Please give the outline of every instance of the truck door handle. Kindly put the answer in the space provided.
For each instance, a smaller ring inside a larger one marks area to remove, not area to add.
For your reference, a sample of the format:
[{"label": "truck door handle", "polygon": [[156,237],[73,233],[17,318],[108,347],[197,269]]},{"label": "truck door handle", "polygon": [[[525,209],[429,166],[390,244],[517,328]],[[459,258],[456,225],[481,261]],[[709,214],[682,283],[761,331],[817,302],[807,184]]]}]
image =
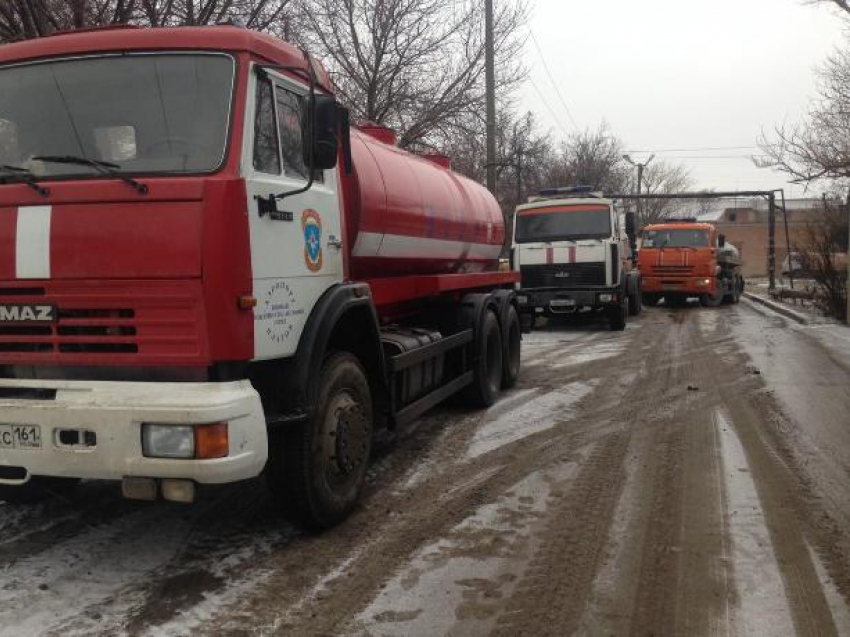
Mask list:
[{"label": "truck door handle", "polygon": [[329,235],[327,241],[328,247],[332,247],[338,250],[342,249],[343,243],[341,239],[337,239],[334,235]]}]

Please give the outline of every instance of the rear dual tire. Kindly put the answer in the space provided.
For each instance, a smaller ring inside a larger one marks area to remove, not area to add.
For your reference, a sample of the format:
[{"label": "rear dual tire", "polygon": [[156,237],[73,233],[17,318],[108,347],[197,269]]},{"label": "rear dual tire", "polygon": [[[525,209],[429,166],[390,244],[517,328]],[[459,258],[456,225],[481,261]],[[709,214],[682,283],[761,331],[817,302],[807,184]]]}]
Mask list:
[{"label": "rear dual tire", "polygon": [[487,310],[486,315],[482,323],[482,328],[476,336],[474,343],[474,351],[473,382],[466,389],[464,395],[464,402],[474,408],[486,408],[495,403],[501,390],[503,379],[503,356],[502,333],[496,314],[493,310]]}]

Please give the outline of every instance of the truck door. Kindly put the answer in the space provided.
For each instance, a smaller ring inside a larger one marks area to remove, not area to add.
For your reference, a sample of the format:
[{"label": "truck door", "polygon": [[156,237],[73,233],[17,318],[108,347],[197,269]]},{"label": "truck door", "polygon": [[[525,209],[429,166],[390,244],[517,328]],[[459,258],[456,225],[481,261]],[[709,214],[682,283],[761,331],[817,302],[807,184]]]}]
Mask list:
[{"label": "truck door", "polygon": [[341,213],[336,170],[317,171],[310,191],[277,200],[277,213],[263,213],[258,197],[266,198],[304,188],[308,180],[308,169],[303,162],[302,118],[303,106],[308,97],[308,87],[280,75],[252,73],[248,97],[242,167],[247,187],[254,294],[258,302],[254,315],[255,358],[260,359],[283,357],[294,353],[310,311],[325,290],[343,279]]}]

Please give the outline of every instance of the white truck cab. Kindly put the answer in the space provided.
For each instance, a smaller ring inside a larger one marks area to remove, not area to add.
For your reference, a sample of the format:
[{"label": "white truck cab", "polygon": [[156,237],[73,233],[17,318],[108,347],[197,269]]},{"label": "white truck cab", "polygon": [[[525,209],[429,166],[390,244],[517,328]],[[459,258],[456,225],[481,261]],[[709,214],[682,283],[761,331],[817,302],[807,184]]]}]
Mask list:
[{"label": "white truck cab", "polygon": [[628,315],[637,315],[641,309],[641,285],[639,272],[633,267],[634,217],[628,212],[622,224],[612,201],[584,186],[545,189],[515,210],[512,251],[513,268],[522,275],[517,296],[525,325],[533,325],[536,315],[556,315],[588,311],[605,313],[612,330],[624,330]]}]

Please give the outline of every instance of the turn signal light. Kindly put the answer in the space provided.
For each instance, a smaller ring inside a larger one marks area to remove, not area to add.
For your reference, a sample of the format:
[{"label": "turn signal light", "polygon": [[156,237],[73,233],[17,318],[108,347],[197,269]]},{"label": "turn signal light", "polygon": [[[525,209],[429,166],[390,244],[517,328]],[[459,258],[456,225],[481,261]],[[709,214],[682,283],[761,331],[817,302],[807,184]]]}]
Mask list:
[{"label": "turn signal light", "polygon": [[229,445],[228,428],[227,423],[216,423],[212,424],[195,426],[195,457],[198,459],[210,459],[227,457],[229,453]]},{"label": "turn signal light", "polygon": [[238,297],[238,305],[239,309],[244,310],[248,310],[256,307],[258,303],[256,297],[249,295],[245,295]]}]

